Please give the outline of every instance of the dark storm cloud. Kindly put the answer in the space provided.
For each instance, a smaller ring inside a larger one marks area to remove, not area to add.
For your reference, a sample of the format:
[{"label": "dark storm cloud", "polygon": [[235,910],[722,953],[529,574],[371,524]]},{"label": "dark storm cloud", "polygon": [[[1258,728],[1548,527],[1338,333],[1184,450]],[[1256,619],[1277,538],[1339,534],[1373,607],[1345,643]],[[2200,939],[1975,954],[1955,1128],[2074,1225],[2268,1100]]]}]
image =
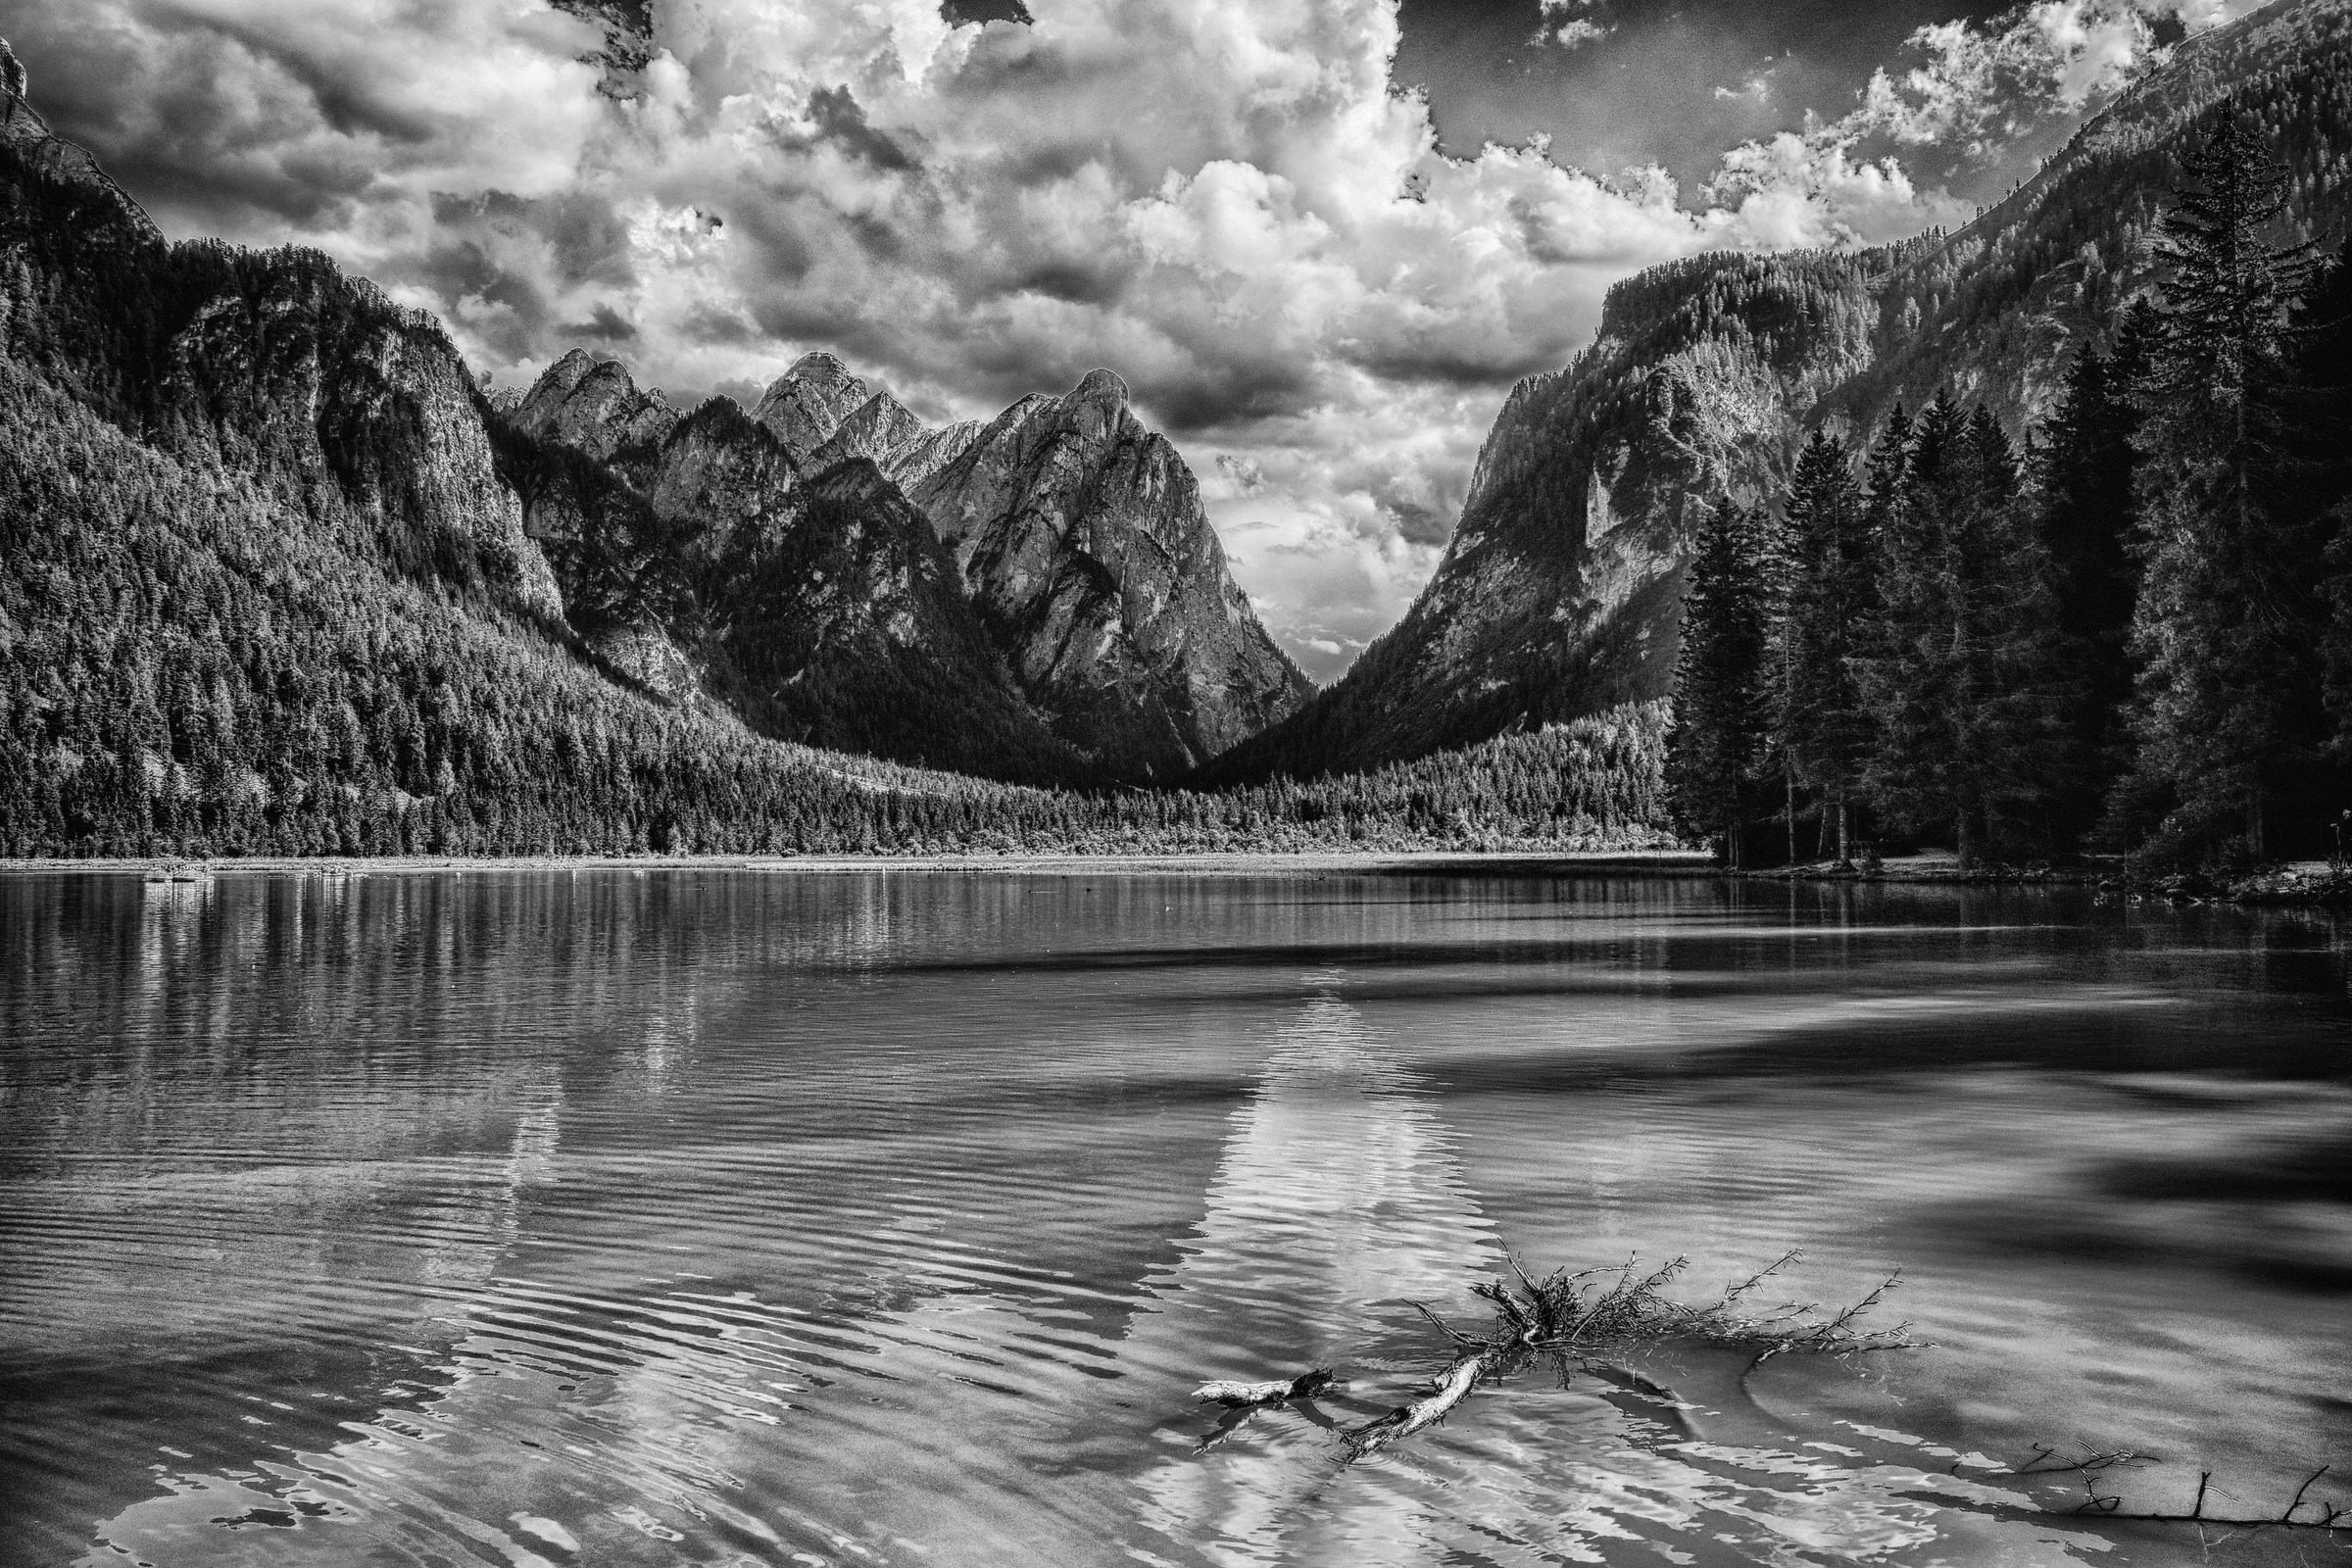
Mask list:
[{"label": "dark storm cloud", "polygon": [[598,304],[587,321],[561,323],[556,330],[566,337],[613,343],[634,341],[639,335],[637,326],[623,319],[610,304]]},{"label": "dark storm cloud", "polygon": [[906,171],[916,168],[915,161],[891,137],[874,129],[847,85],[811,92],[808,106],[808,116],[819,135],[836,143],[852,154],[882,170]]},{"label": "dark storm cloud", "polygon": [[608,200],[586,191],[566,191],[543,198],[527,198],[493,189],[465,197],[437,191],[429,197],[433,219],[443,232],[487,243],[540,241],[556,281],[566,287],[594,284],[616,288],[631,287],[638,279],[630,255],[628,227]]}]

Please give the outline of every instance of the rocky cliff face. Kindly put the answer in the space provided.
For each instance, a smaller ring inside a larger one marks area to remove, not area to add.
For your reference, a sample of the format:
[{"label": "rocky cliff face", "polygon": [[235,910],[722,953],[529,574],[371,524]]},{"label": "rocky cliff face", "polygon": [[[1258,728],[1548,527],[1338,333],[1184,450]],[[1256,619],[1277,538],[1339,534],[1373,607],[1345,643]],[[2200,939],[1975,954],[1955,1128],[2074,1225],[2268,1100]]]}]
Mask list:
[{"label": "rocky cliff face", "polygon": [[1055,715],[1059,730],[1086,750],[1128,758],[1161,778],[1199,764],[1293,710],[1313,689],[1261,628],[1229,570],[1191,472],[1166,439],[1145,429],[1128,409],[1126,387],[1114,373],[1098,369],[1062,398],[1025,398],[980,432],[960,455],[915,484],[912,496],[958,562],[966,588],[1032,697]]},{"label": "rocky cliff face", "polygon": [[2340,234],[2348,204],[2342,148],[2352,141],[2352,9],[2341,0],[2286,0],[2181,47],[2173,62],[2093,120],[2035,178],[1964,229],[1860,253],[1697,257],[1651,270],[1612,289],[1596,340],[1567,368],[1531,377],[1515,388],[1485,443],[1455,534],[1431,582],[1401,622],[1301,712],[1219,760],[1205,781],[1365,767],[1671,692],[1694,506],[1728,493],[1748,502],[1777,498],[1804,436],[1820,425],[1867,441],[1898,403],[1918,409],[1942,387],[1991,408],[2014,432],[2046,411],[2072,358],[2150,276],[2149,239],[2178,172],[2175,149],[2223,110],[2228,94],[2278,129],[2281,153],[2298,172],[2298,214],[2308,235]]},{"label": "rocky cliff face", "polygon": [[[796,647],[773,576],[785,561],[815,562],[816,542],[797,535],[814,515],[838,533],[861,507],[874,513],[857,538],[896,542],[898,521],[916,516],[950,567],[956,609],[927,592],[905,597],[870,624],[904,629],[897,645],[973,662],[969,681],[992,691],[1005,669],[1030,715],[1107,776],[1145,779],[1186,770],[1291,710],[1312,688],[1266,636],[1228,569],[1189,470],[1171,446],[1136,421],[1117,376],[1098,370],[1065,398],[1028,397],[992,421],[934,428],[829,354],[808,354],[774,382],[749,414],[719,398],[681,420],[658,397],[638,391],[624,368],[574,353],[551,368],[509,415],[514,428],[619,470],[705,566],[760,560],[768,610],[750,619]],[[826,570],[825,604],[839,610],[842,580],[883,580],[836,556]],[[951,621],[984,629],[975,645]],[[703,597],[716,605],[726,590],[713,582]],[[1022,741],[1023,756],[1053,751]]]},{"label": "rocky cliff face", "polygon": [[569,354],[498,418],[506,482],[523,499],[531,529],[555,563],[571,617],[608,669],[673,703],[719,705],[773,737],[1028,782],[1099,783],[1101,770],[1059,738],[1018,689],[962,592],[956,567],[922,517],[869,457],[843,450],[930,435],[896,400],[868,389],[829,356],[808,356],[770,388],[756,416],[721,396],[680,418],[664,400],[637,388],[624,366]]},{"label": "rocky cliff face", "polygon": [[[27,292],[0,317],[0,349],[133,436],[172,450],[204,447],[223,466],[255,474],[299,497],[309,512],[411,577],[433,579],[550,622],[563,612],[546,561],[525,534],[517,498],[499,485],[472,377],[436,322],[392,303],[314,251],[240,252],[209,241],[172,246],[83,152],[55,139],[19,93],[0,91],[0,252],[13,257]],[[23,72],[0,65],[0,77],[22,83]]]},{"label": "rocky cliff face", "polygon": [[615,361],[598,361],[576,348],[555,364],[511,410],[509,416],[531,433],[558,440],[603,463],[629,456],[642,465],[679,423],[680,415],[659,391],[640,392],[624,366]]}]

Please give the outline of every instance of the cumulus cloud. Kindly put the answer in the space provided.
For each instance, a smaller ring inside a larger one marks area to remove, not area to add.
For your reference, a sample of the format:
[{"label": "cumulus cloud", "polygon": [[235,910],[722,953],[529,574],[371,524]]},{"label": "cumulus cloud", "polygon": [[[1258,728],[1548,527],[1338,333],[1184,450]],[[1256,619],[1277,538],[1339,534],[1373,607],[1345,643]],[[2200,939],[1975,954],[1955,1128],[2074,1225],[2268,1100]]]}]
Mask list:
[{"label": "cumulus cloud", "polygon": [[[1192,459],[1241,577],[1279,635],[1325,677],[1401,612],[1441,551],[1486,426],[1514,377],[1561,364],[1592,333],[1607,285],[1630,270],[1700,248],[1879,240],[1944,216],[1892,153],[1865,155],[1862,139],[1986,135],[1982,106],[2029,75],[2045,96],[2087,95],[2145,51],[2141,15],[2101,0],[2047,0],[2025,21],[2044,42],[2029,73],[2008,33],[1923,37],[1919,71],[1873,87],[1853,120],[1739,148],[1694,205],[1654,170],[1606,179],[1557,164],[1542,142],[1444,157],[1422,99],[1393,89],[1396,0],[1058,0],[1020,25],[924,0],[659,0],[651,63],[613,95],[591,27],[535,0],[0,0],[0,25],[40,74],[35,92],[178,232],[317,244],[445,320],[477,367],[521,380],[577,341],[609,346],[676,396],[759,386],[809,346],[834,349],[934,417],[986,415],[1026,391],[1065,389],[1094,365],[1112,366]],[[1602,26],[1593,4],[1544,0],[1547,37]]]},{"label": "cumulus cloud", "polygon": [[1538,29],[1529,41],[1533,46],[1571,49],[1606,36],[1615,29],[1589,14],[1599,9],[1606,0],[1540,0],[1541,20]]},{"label": "cumulus cloud", "polygon": [[2164,56],[2160,36],[2203,29],[2255,7],[2259,0],[2034,0],[1984,24],[1956,20],[1918,28],[1907,41],[1908,67],[1875,71],[1853,111],[1834,121],[1745,143],[1726,154],[1704,192],[1715,222],[1733,215],[1748,239],[1788,245],[1813,242],[1824,234],[1842,242],[1875,243],[1916,231],[1927,223],[1963,220],[1972,208],[1939,184],[1928,184],[1902,159],[1933,152],[1946,173],[2034,150],[2051,130],[2072,124]]}]

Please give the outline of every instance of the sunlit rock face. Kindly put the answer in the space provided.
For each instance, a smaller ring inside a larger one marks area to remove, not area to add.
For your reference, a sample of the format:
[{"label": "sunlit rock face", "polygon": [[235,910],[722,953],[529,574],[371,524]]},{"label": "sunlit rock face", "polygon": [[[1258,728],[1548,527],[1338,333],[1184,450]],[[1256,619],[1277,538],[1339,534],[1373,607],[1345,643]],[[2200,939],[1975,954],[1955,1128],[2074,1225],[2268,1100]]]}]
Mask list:
[{"label": "sunlit rock face", "polygon": [[810,464],[846,419],[874,398],[873,389],[831,353],[816,352],[806,355],[770,386],[753,412],[754,420],[768,430],[799,463]]},{"label": "sunlit rock face", "polygon": [[677,425],[680,416],[659,391],[640,392],[625,367],[615,360],[599,361],[575,348],[545,372],[510,416],[530,433],[554,438],[600,461],[612,462],[634,449],[657,449]]},{"label": "sunlit rock face", "polygon": [[956,558],[967,590],[1030,696],[1055,715],[1057,730],[1080,747],[1122,763],[1119,770],[1163,776],[1195,766],[1294,710],[1313,688],[1268,637],[1231,574],[1188,466],[1164,438],[1144,428],[1128,408],[1126,386],[1113,372],[1097,369],[1064,397],[1026,397],[990,423],[959,456],[915,485],[913,497]]},{"label": "sunlit rock face", "polygon": [[1649,269],[1610,290],[1597,338],[1568,367],[1520,381],[1488,435],[1449,550],[1406,617],[1301,712],[1217,763],[1212,781],[1363,768],[1671,694],[1684,582],[1699,510],[1721,499],[1777,504],[1806,436],[1824,427],[1857,445],[1876,436],[1898,404],[1916,412],[1942,390],[1991,409],[2016,439],[2049,410],[2069,364],[2154,276],[2149,235],[2179,174],[2179,151],[2237,103],[2280,127],[2280,153],[2292,168],[2316,171],[2295,192],[2295,225],[2309,235],[2342,231],[2352,172],[2326,150],[2352,140],[2352,105],[2339,86],[2352,20],[2342,5],[2290,0],[2180,45],[2168,65],[2123,95],[2010,197],[1965,227],[1863,251],[1694,256]]},{"label": "sunlit rock face", "polygon": [[[1180,774],[1291,711],[1313,688],[1267,636],[1230,571],[1191,472],[1171,444],[1137,421],[1118,376],[1098,369],[1064,397],[1028,396],[992,420],[934,427],[829,353],[808,353],[772,384],[750,413],[716,397],[681,420],[660,394],[640,392],[621,366],[574,352],[552,366],[508,416],[518,427],[613,466],[644,491],[680,547],[710,565],[780,546],[821,485],[834,503],[875,507],[880,539],[902,513],[921,517],[954,564],[950,587],[976,614],[988,665],[1009,667],[1023,704],[1104,775],[1135,779]],[[942,622],[908,644],[959,651],[967,641]],[[899,606],[912,627],[946,612],[935,595]],[[837,604],[838,578],[822,597]]]}]

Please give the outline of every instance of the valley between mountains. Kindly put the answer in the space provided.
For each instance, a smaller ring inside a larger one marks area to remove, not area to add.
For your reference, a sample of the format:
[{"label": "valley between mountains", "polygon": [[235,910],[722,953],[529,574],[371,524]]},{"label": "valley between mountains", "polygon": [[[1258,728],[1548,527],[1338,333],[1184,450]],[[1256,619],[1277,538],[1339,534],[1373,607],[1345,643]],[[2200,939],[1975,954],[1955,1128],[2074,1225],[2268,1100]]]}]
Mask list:
[{"label": "valley between mountains", "polygon": [[[1568,367],[1520,383],[1489,435],[1448,551],[1409,613],[1329,690],[1318,691],[1270,638],[1233,575],[1184,456],[1139,417],[1114,368],[1022,398],[991,418],[935,426],[834,352],[805,353],[749,405],[719,396],[688,409],[636,382],[624,359],[571,351],[525,388],[486,389],[439,327],[316,253],[169,241],[89,156],[51,134],[12,55],[0,112],[0,848],[10,856],[1402,848],[1620,849],[1675,843],[1694,829],[1668,793],[1668,738],[1690,567],[1711,506],[1776,507],[1816,430],[1861,450],[1943,393],[1986,413],[2029,449],[2085,357],[2114,353],[2129,305],[2167,281],[2159,237],[2188,152],[2229,116],[2260,122],[2289,175],[2286,238],[2339,244],[2352,132],[2352,9],[2342,0],[2282,0],[2194,40],[2098,115],[2037,175],[1968,226],[1875,249],[1694,256],[1616,286],[1597,339]],[[616,12],[608,68],[642,69]]]}]

